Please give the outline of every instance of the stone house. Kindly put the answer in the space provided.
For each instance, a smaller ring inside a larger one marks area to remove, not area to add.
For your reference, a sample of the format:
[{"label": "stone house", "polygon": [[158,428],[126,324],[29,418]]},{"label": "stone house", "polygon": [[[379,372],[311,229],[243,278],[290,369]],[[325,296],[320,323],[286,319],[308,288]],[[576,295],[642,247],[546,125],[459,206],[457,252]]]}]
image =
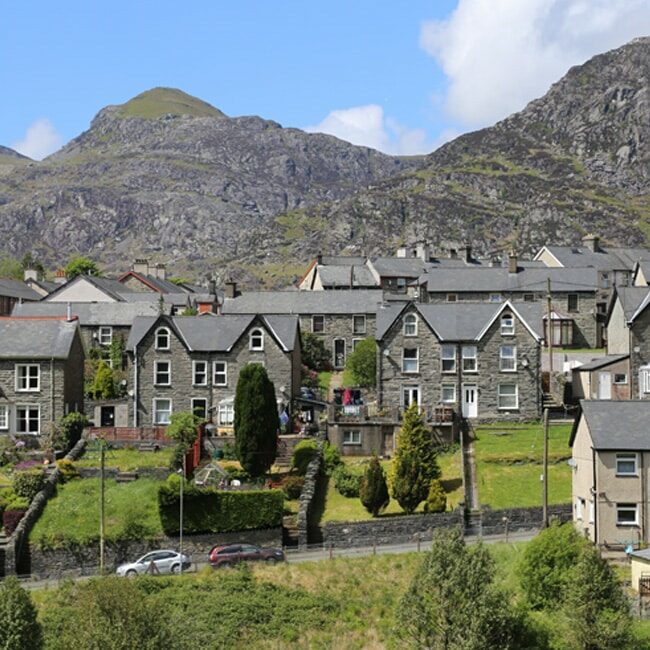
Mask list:
[{"label": "stone house", "polygon": [[303,276],[298,282],[298,289],[302,291],[318,291],[360,289],[375,289],[379,286],[376,279],[367,267],[367,261],[365,257],[355,256],[324,256],[320,254],[312,262]]},{"label": "stone house", "polygon": [[300,358],[300,334],[297,316],[281,315],[205,315],[191,317],[136,317],[127,344],[131,391],[129,414],[133,426],[167,425],[173,411],[193,411],[201,417],[213,420],[220,432],[231,432],[234,415],[234,397],[240,370],[249,363],[263,363],[275,387],[279,408],[290,411],[292,399],[300,394],[301,369]]},{"label": "stone house", "polygon": [[313,333],[323,340],[325,347],[330,353],[333,367],[339,369],[344,368],[347,357],[359,341],[375,335],[376,312],[383,299],[382,290],[339,290],[335,291],[285,291],[247,292],[232,298],[225,296],[221,310],[223,314],[250,314],[261,313],[269,315],[295,315],[299,317],[301,331]]},{"label": "stone house", "polygon": [[77,319],[43,318],[0,318],[0,433],[28,437],[49,433],[54,423],[68,413],[75,411],[82,412],[84,407],[84,351]]},{"label": "stone house", "polygon": [[41,299],[41,295],[25,283],[18,280],[0,278],[0,316],[7,316],[11,314],[14,306],[25,301],[37,301]]},{"label": "stone house", "polygon": [[581,412],[574,424],[570,440],[573,473],[572,484],[573,520],[578,530],[599,546],[623,548],[631,544],[650,543],[650,530],[648,526],[650,475],[648,468],[650,463],[650,437],[647,432],[650,419],[650,401],[620,401],[582,400]]}]

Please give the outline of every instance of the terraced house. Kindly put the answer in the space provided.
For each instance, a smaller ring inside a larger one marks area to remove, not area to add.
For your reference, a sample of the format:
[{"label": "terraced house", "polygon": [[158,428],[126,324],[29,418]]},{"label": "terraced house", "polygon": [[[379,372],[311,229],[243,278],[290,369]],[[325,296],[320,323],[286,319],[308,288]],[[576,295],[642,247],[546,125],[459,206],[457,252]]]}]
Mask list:
[{"label": "terraced house", "polygon": [[135,319],[127,344],[129,358],[132,392],[129,410],[132,426],[163,426],[169,423],[171,414],[176,411],[193,411],[201,417],[213,420],[220,432],[232,432],[235,392],[240,370],[249,363],[263,363],[275,387],[279,410],[290,410],[292,398],[300,393],[300,335],[297,316],[271,315],[206,315],[191,317],[139,317]]}]

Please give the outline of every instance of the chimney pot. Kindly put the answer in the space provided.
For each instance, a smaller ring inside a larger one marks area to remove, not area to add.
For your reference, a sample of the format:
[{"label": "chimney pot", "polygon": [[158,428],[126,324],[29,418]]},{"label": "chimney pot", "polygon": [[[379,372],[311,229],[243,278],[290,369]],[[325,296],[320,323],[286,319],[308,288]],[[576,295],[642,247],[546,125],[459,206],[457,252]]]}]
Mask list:
[{"label": "chimney pot", "polygon": [[57,269],[55,273],[55,282],[58,284],[65,284],[67,280],[67,278],[65,270],[61,269]]},{"label": "chimney pot", "polygon": [[323,261],[323,256],[321,251],[319,251],[317,255],[317,260],[316,258],[317,265],[322,265]]},{"label": "chimney pot", "polygon": [[600,252],[599,237],[591,233],[584,236],[582,240],[584,244],[590,251],[595,252]]}]

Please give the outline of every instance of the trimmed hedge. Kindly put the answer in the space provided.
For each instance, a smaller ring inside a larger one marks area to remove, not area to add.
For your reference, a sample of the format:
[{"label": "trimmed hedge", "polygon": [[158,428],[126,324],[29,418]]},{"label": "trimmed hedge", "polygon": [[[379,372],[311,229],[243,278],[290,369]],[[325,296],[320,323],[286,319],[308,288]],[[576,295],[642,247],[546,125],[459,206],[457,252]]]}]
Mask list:
[{"label": "trimmed hedge", "polygon": [[[189,484],[184,487],[184,520],[183,531],[188,534],[230,532],[277,527],[282,525],[285,495],[281,490],[221,491],[211,488],[200,489]],[[179,531],[179,515],[180,495],[178,481],[169,481],[158,489],[158,497],[160,518],[164,532],[168,535],[176,535]]]},{"label": "trimmed hedge", "polygon": [[31,470],[16,472],[13,477],[12,481],[14,490],[17,495],[31,501],[43,488],[45,484],[45,471],[41,468],[31,469]]},{"label": "trimmed hedge", "polygon": [[312,459],[317,455],[318,447],[316,440],[312,439],[307,439],[299,442],[293,449],[292,462],[292,468],[296,469],[299,475],[305,476],[307,468]]}]

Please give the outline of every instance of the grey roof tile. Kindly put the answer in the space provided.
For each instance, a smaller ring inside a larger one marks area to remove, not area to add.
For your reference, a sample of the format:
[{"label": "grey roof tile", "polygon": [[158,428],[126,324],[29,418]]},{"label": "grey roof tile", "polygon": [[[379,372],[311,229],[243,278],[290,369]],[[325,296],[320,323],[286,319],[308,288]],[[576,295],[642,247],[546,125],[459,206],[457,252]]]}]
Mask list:
[{"label": "grey roof tile", "polygon": [[18,280],[4,278],[0,278],[0,296],[4,296],[12,298],[34,301],[40,300],[41,296],[35,291],[22,281]]},{"label": "grey roof tile", "polygon": [[616,287],[616,293],[621,304],[626,320],[626,321],[630,321],[637,310],[650,295],[650,289],[647,287]]},{"label": "grey roof tile", "polygon": [[629,358],[629,355],[625,354],[621,355],[609,355],[596,358],[575,368],[576,371],[590,371],[602,368],[625,359]]},{"label": "grey roof tile", "polygon": [[0,359],[64,359],[68,357],[75,334],[78,330],[78,322],[59,320],[1,318],[0,323]]},{"label": "grey roof tile", "polygon": [[650,400],[617,401],[613,400],[581,400],[582,415],[586,420],[591,436],[594,449],[601,450],[650,450]]},{"label": "grey roof tile", "polygon": [[[158,316],[158,304],[151,302],[128,303],[124,302],[108,303],[76,303],[70,303],[71,316],[77,316],[81,326],[96,326],[100,325],[113,326],[130,326],[137,316]],[[35,303],[25,303],[15,306],[12,315],[17,316],[66,316],[69,303],[59,302],[37,302]]]}]

